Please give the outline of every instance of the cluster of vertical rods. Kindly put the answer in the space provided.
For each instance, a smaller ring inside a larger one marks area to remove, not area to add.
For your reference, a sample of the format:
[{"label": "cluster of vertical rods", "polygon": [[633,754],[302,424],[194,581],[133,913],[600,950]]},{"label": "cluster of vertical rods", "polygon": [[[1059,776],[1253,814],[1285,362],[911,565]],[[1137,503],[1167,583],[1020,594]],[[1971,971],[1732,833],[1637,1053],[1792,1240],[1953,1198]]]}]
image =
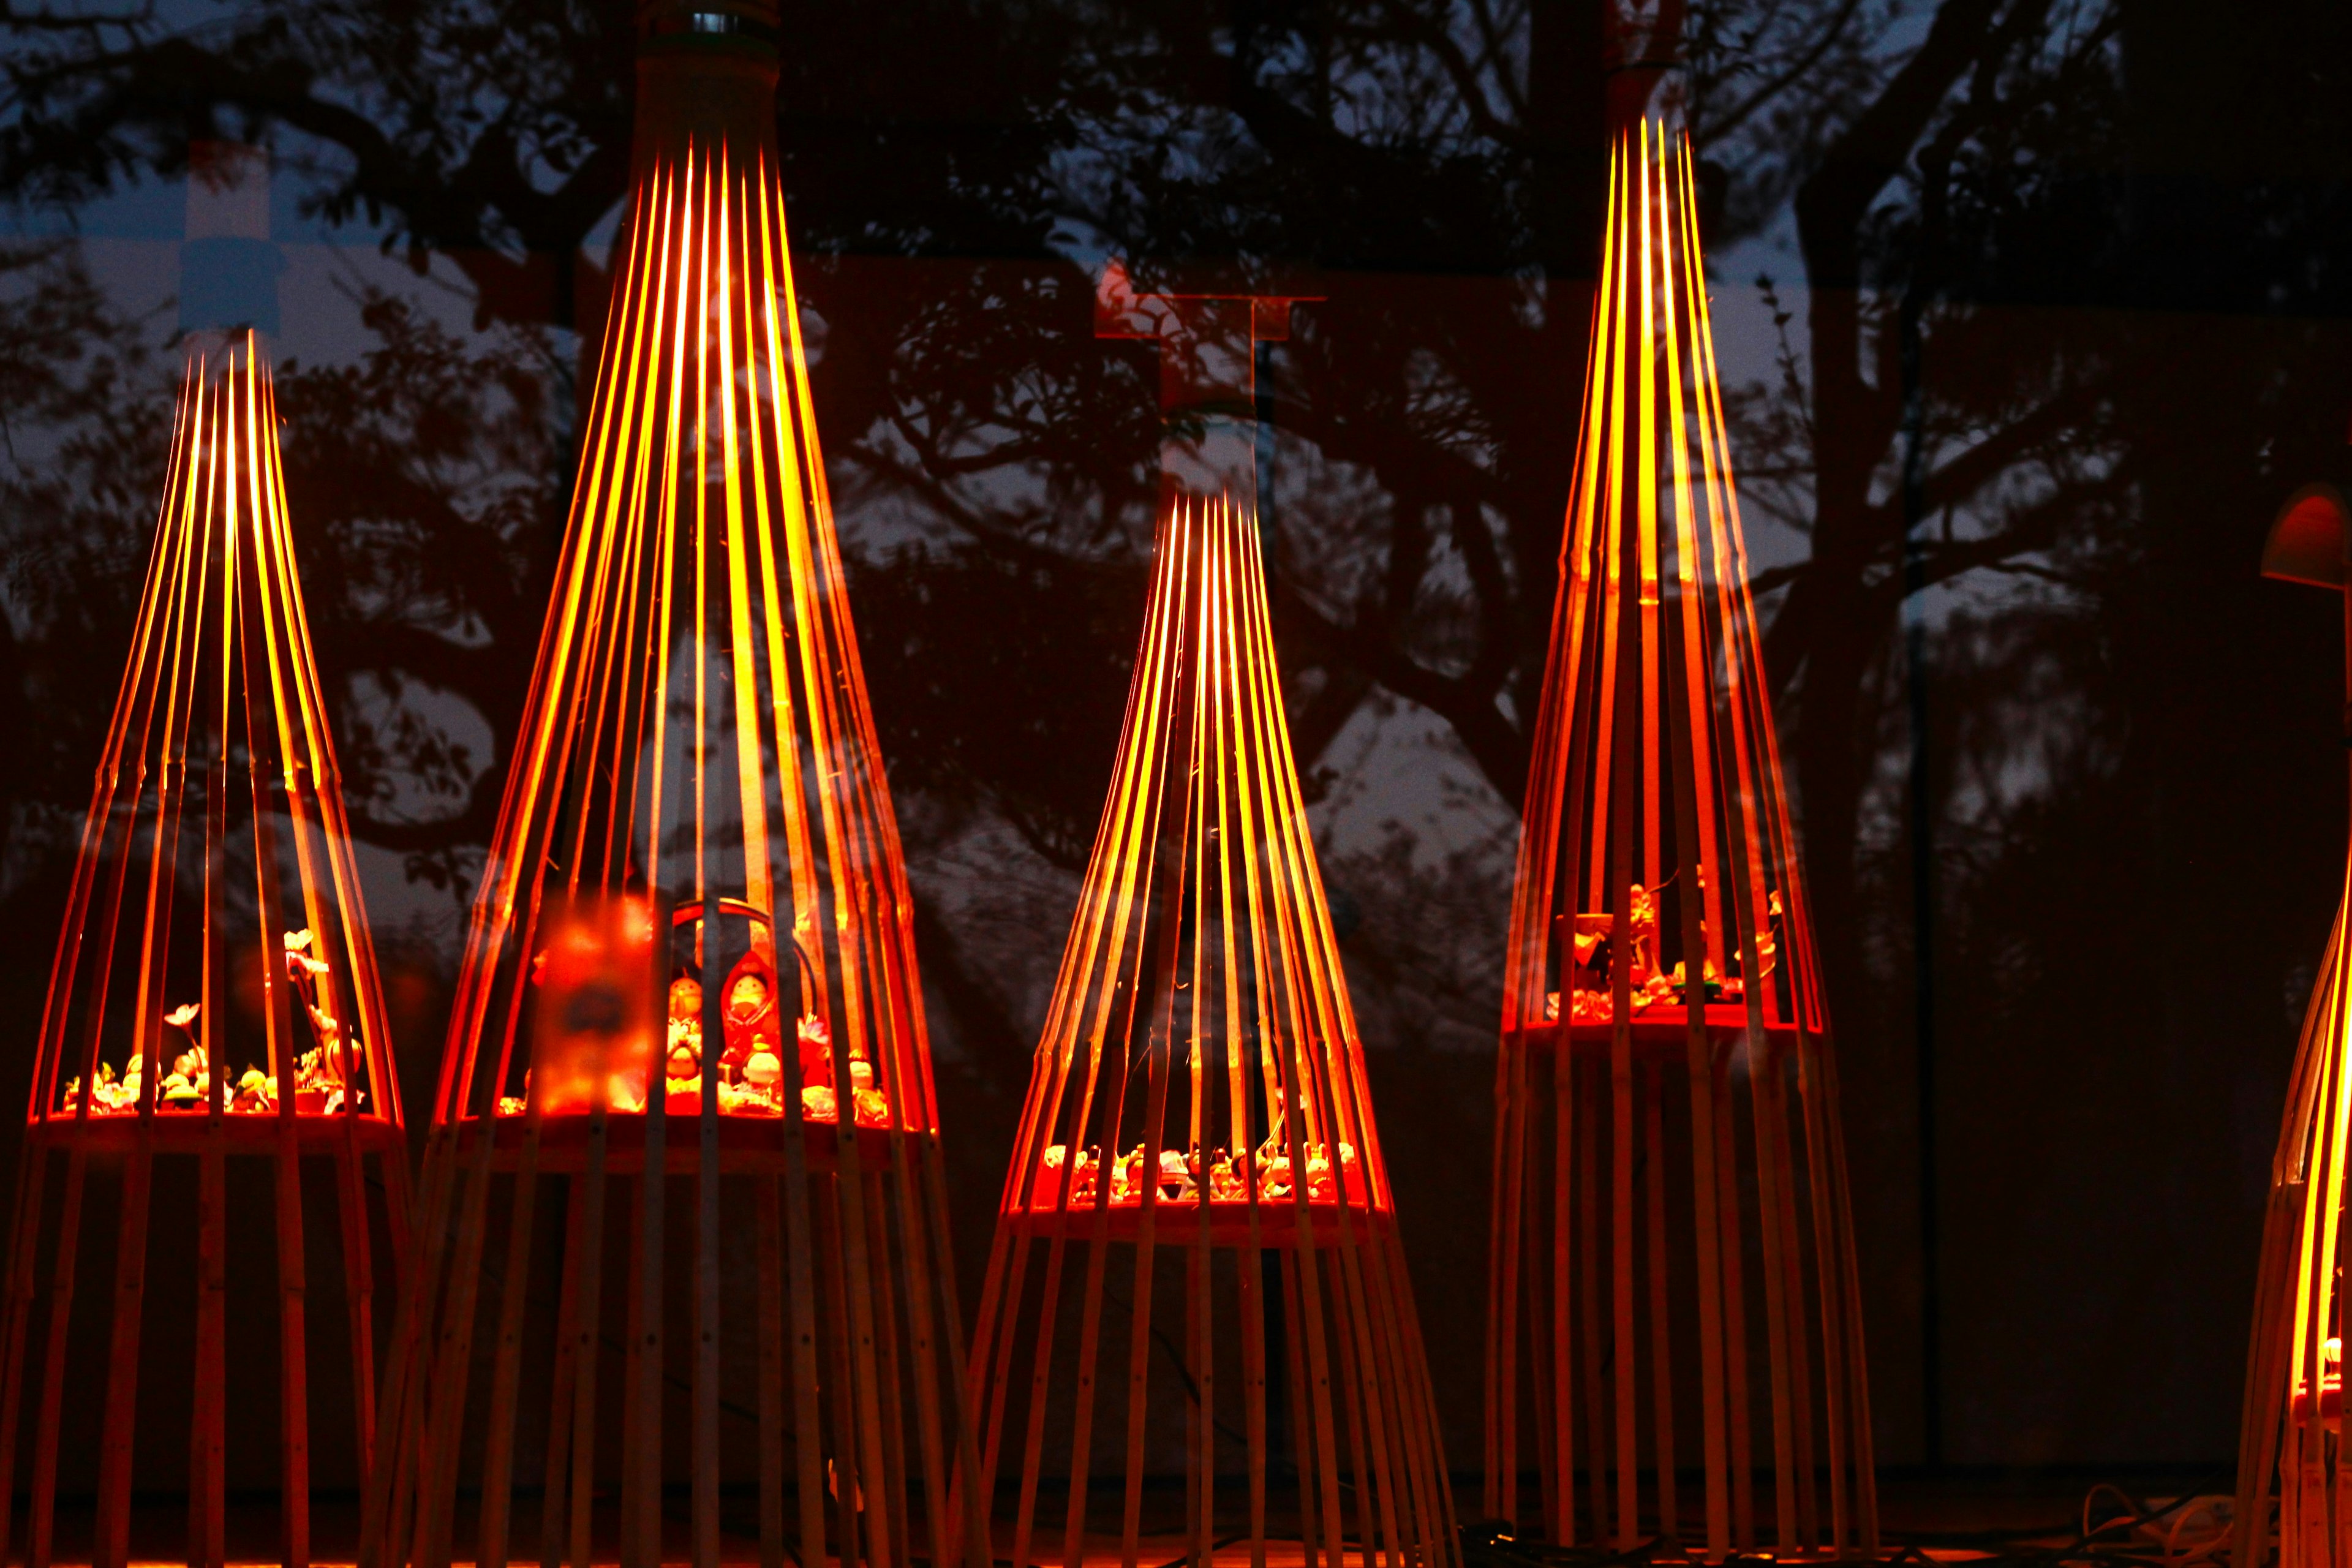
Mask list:
[{"label": "cluster of vertical rods", "polygon": [[[1520,1415],[1535,1414],[1539,1510],[1549,1540],[1632,1546],[1647,1533],[1680,1540],[1675,1373],[1697,1363],[1705,1547],[1711,1560],[1756,1546],[1752,1287],[1759,1287],[1776,1531],[1780,1550],[1874,1551],[1876,1530],[1858,1290],[1828,1028],[1763,672],[1707,311],[1689,150],[1646,125],[1617,147],[1579,451],[1511,920],[1497,1103],[1485,1452],[1489,1514],[1519,1518]],[[1591,1501],[1576,1502],[1579,1410]],[[1734,1106],[1743,1080],[1751,1124],[1743,1146]],[[1673,1172],[1675,1148],[1687,1149],[1687,1176]],[[1826,1521],[1814,1489],[1827,1469]]]}]

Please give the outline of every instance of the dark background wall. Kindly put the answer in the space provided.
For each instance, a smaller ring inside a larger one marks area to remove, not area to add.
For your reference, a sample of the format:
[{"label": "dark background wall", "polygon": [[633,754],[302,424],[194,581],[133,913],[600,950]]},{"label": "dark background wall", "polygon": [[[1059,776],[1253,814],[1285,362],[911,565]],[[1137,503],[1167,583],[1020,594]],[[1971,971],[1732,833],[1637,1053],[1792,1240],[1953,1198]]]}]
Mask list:
[{"label": "dark background wall", "polygon": [[[780,130],[824,430],[874,699],[908,843],[966,1269],[980,1266],[1030,1048],[1108,767],[1143,589],[1158,402],[1149,348],[1095,340],[1091,296],[1103,260],[1270,279],[1323,297],[1266,363],[1276,627],[1456,1464],[1474,1463],[1497,952],[1579,395],[1608,127],[1646,99],[1687,119],[1698,145],[1741,479],[1839,1028],[1882,1453],[1890,1462],[2026,1465],[2221,1459],[2231,1453],[2261,1194],[2296,1019],[2338,888],[2346,825],[2337,607],[2254,575],[2263,524],[2296,485],[2347,474],[2347,19],[2317,0],[2241,14],[2134,0],[1727,0],[1628,14],[1601,3],[926,4],[787,8]],[[463,903],[490,826],[567,496],[574,414],[627,160],[630,38],[618,3],[258,0],[84,26],[0,16],[0,1104],[17,1093],[161,479],[179,205],[191,136],[268,143],[287,258],[281,402],[299,542],[413,1092],[424,1106]]]}]

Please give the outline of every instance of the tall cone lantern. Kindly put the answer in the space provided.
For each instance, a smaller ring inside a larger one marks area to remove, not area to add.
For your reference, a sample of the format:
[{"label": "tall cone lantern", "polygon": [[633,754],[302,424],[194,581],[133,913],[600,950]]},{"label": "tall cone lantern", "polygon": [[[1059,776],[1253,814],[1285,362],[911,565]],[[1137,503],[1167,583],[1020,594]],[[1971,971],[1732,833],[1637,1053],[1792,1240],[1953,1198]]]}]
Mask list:
[{"label": "tall cone lantern", "polygon": [[[1018,1484],[1010,1547],[1013,1564],[1182,1557],[1202,1568],[1218,1553],[1263,1568],[1270,1535],[1303,1540],[1308,1563],[1458,1562],[1432,1395],[1355,1025],[1289,742],[1270,633],[1256,519],[1243,506],[1174,494],[1162,516],[1150,598],[1111,788],[1034,1062],[991,1260],[971,1368],[986,1475]],[[1181,1474],[1187,1486],[1151,1522],[1181,1546],[1144,1545],[1146,1479]],[[1118,1513],[1092,1495],[1095,1478],[1123,1484]]]},{"label": "tall cone lantern", "polygon": [[[78,858],[44,1007],[17,1183],[0,1333],[0,1545],[43,1565],[59,1550],[58,1492],[95,1493],[93,1562],[126,1562],[132,1489],[187,1492],[187,1562],[224,1561],[227,1494],[269,1484],[230,1452],[231,1401],[239,1435],[275,1428],[280,1560],[307,1562],[314,1453],[341,1489],[366,1476],[373,1448],[377,1260],[399,1267],[406,1234],[406,1160],[394,1059],[296,564],[271,374],[256,333],[207,327],[190,337],[156,535]],[[267,222],[266,181],[254,149],[199,146],[191,215],[226,204]],[[226,293],[265,299],[274,319],[274,283],[228,268]],[[28,1514],[21,1538],[9,1513],[29,1459]],[[266,231],[225,239],[267,252]]]},{"label": "tall cone lantern", "polygon": [[[668,1538],[700,1564],[719,1560],[723,1524],[769,1563],[968,1562],[985,1554],[961,1402],[961,1340],[929,1061],[900,848],[858,657],[812,406],[775,159],[776,17],[772,5],[641,5],[636,162],[572,510],[493,849],[473,913],[419,1190],[421,1268],[388,1353],[382,1468],[364,1505],[363,1561],[442,1564],[458,1556],[658,1563]],[[536,1522],[518,1517],[517,1491],[537,1492]],[[722,1484],[745,1500],[723,1521]]]},{"label": "tall cone lantern", "polygon": [[[2271,1176],[2242,1421],[2231,1560],[2244,1568],[2262,1568],[2274,1546],[2282,1568],[2335,1568],[2352,1560],[2343,1489],[2352,1477],[2342,1458],[2342,1347],[2345,1332],[2343,1216],[2347,1155],[2352,1155],[2352,870],[2347,870],[2347,888],[2306,1010]],[[2344,591],[2352,578],[2346,501],[2332,486],[2314,485],[2293,496],[2273,524],[2262,563],[2265,576]],[[2347,694],[2352,694],[2352,596],[2346,597]],[[2352,707],[2347,707],[2347,740],[2352,742]]]},{"label": "tall cone lantern", "polygon": [[[1509,928],[1497,1093],[1485,1455],[1488,1514],[1540,1526],[1549,1541],[1630,1547],[1653,1535],[1723,1555],[1768,1541],[1782,1553],[1875,1550],[1875,1501],[1856,1275],[1829,1027],[1764,671],[1711,337],[1688,143],[1644,125],[1616,147],[1587,386]],[[1758,1468],[1769,1467],[1769,1518],[1759,1520]]]},{"label": "tall cone lantern", "polygon": [[[275,1270],[276,1304],[267,1315],[239,1289],[236,1317],[273,1320],[284,1561],[307,1561],[314,1368],[307,1297],[320,1270],[341,1266],[351,1387],[325,1395],[357,1411],[348,1439],[354,1479],[366,1474],[373,1433],[375,1257],[405,1240],[405,1154],[390,1043],[294,558],[278,447],[274,387],[255,338],[247,334],[193,348],[184,377],[159,531],[89,816],[43,1014],[14,1219],[0,1391],[0,1477],[32,1460],[27,1561],[49,1560],[61,1462],[83,1451],[96,1414],[98,1562],[123,1562],[142,1399],[142,1333],[183,1343],[175,1310],[191,1324],[190,1561],[219,1563],[224,1547],[227,1404],[257,1369],[226,1354],[234,1281]],[[232,1165],[266,1169],[275,1246],[228,1213]],[[103,1359],[87,1365],[70,1334],[78,1284],[105,1290],[112,1267]],[[303,1201],[304,1182],[331,1169],[337,1221],[326,1236]],[[148,1380],[146,1397],[173,1410],[184,1391]],[[179,1473],[146,1471],[147,1484],[176,1489]],[[0,1537],[11,1496],[0,1490]]]}]

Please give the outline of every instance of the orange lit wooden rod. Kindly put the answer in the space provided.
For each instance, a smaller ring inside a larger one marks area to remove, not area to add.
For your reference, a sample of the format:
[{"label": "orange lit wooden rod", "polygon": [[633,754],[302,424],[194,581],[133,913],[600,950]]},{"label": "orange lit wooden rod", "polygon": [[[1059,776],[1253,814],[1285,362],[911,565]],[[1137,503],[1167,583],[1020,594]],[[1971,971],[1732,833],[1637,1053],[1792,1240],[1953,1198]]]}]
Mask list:
[{"label": "orange lit wooden rod", "polygon": [[970,1436],[936,1111],[904,866],[860,665],[814,421],[775,161],[776,15],[767,4],[641,4],[637,158],[573,505],[493,849],[474,909],[420,1185],[418,1288],[404,1293],[387,1360],[379,1468],[364,1505],[362,1562],[506,1564],[516,1552],[519,1501],[539,1505],[527,1554],[552,1563],[660,1563],[674,1480],[694,1563],[720,1560],[722,1486],[740,1486],[761,1563],[984,1563],[987,1543]]},{"label": "orange lit wooden rod", "polygon": [[[2337,1568],[2352,1560],[2352,1520],[2346,1504],[2352,1474],[2342,1455],[2342,1347],[2346,1328],[2342,1241],[2347,1159],[2352,1146],[2352,870],[2304,1023],[2272,1173],[2242,1412],[2231,1560],[2242,1568],[2259,1568],[2272,1554],[2273,1489],[2276,1494],[2276,1552],[2283,1568]],[[2332,486],[2314,484],[2289,499],[2273,525],[2262,560],[2264,576],[2345,592],[2352,578],[2352,535],[2343,498]],[[2352,595],[2346,603],[2347,696],[2352,700]],[[2352,745],[2352,701],[2347,701],[2345,735]]]},{"label": "orange lit wooden rod", "polygon": [[[1182,1474],[1181,1515],[1151,1521],[1198,1568],[1220,1553],[1264,1568],[1272,1539],[1303,1541],[1307,1563],[1453,1564],[1460,1561],[1431,1390],[1356,1030],[1290,748],[1266,604],[1258,524],[1250,508],[1182,492],[1183,463],[1247,469],[1249,442],[1231,430],[1170,462],[1150,598],[1109,795],[1037,1051],[989,1265],[969,1375],[989,1490],[1003,1474],[1017,1490],[1009,1550],[1014,1566],[1166,1557],[1167,1547],[1145,1544],[1148,1480]],[[1124,1482],[1115,1547],[1090,1482],[1106,1471]],[[1257,306],[1214,300],[1246,344]],[[1247,407],[1246,357],[1228,377]],[[1277,1480],[1296,1522],[1274,1518]]]},{"label": "orange lit wooden rod", "polygon": [[[374,1258],[381,1244],[398,1260],[406,1230],[405,1159],[394,1063],[293,554],[269,372],[250,332],[202,338],[189,354],[155,547],[81,847],[43,1017],[15,1213],[0,1357],[0,1542],[20,1461],[30,1449],[29,1564],[51,1560],[60,1476],[96,1452],[96,1562],[124,1563],[137,1433],[143,1335],[153,1309],[184,1303],[194,1320],[189,1562],[223,1561],[227,1402],[236,1390],[226,1343],[238,1279],[268,1268],[260,1236],[228,1213],[231,1165],[252,1162],[273,1189],[282,1560],[307,1562],[312,1469],[308,1298],[322,1260],[301,1195],[306,1166],[331,1167],[341,1224],[323,1260],[341,1271],[356,1426],[329,1442],[354,1481],[367,1476],[373,1432]],[[93,1215],[115,1224],[107,1351],[95,1364],[76,1356],[70,1329]],[[195,1238],[186,1278],[149,1277],[152,1237]],[[149,1383],[146,1400],[175,1415],[181,1392]]]},{"label": "orange lit wooden rod", "polygon": [[[1769,1459],[1772,1538],[1780,1552],[1871,1553],[1878,1537],[1860,1315],[1833,1057],[1759,639],[1711,333],[1686,142],[1645,124],[1616,147],[1587,384],[1509,931],[1497,1090],[1486,1427],[1486,1512],[1510,1522],[1534,1518],[1555,1543],[1702,1542],[1710,1561],[1758,1544],[1755,1468]],[[1685,1513],[1676,1477],[1696,1460],[1704,1495]],[[1531,1456],[1538,1483],[1523,1500],[1520,1466]]]}]

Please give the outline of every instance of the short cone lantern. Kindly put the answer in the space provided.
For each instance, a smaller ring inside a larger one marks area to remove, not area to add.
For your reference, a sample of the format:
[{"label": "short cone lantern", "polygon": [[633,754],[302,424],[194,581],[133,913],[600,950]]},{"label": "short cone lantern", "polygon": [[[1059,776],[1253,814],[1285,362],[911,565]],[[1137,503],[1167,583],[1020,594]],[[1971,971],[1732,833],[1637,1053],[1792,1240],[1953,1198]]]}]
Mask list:
[{"label": "short cone lantern", "polygon": [[[2347,889],[2307,1005],[2271,1175],[2242,1422],[2231,1559],[2242,1568],[2262,1568],[2274,1547],[2281,1568],[2336,1568],[2352,1560],[2345,1490],[2352,1477],[2342,1452],[2343,1347],[2347,1298],[2343,1279],[2346,1165],[2352,1153],[2352,871],[2347,871]],[[2347,516],[2344,498],[2333,486],[2314,485],[2292,497],[2273,525],[2262,563],[2265,576],[2343,591],[2352,577],[2347,563]],[[2352,694],[2352,595],[2345,604],[2347,694]],[[2347,740],[2352,743],[2352,708],[2347,708]]]},{"label": "short cone lantern", "polygon": [[[1008,1544],[1013,1564],[1143,1560],[1147,1478],[1182,1475],[1185,1489],[1155,1514],[1150,1560],[1266,1562],[1272,1531],[1304,1543],[1307,1563],[1459,1562],[1432,1395],[1355,1025],[1292,756],[1269,626],[1256,518],[1230,501],[1172,493],[1161,519],[1151,595],[1110,792],[1036,1056],[990,1262],[971,1371],[987,1478],[1003,1475],[1017,1500]],[[1124,1487],[1096,1500],[1096,1478]]]},{"label": "short cone lantern", "polygon": [[814,418],[776,163],[777,22],[769,5],[641,5],[636,165],[570,521],[499,826],[472,921],[418,1192],[420,1268],[387,1354],[382,1467],[364,1504],[362,1562],[444,1564],[452,1560],[648,1563],[755,1551],[761,1563],[956,1563],[985,1555],[973,1489],[949,1503],[971,1459],[929,1053],[913,953],[909,895],[853,627]]},{"label": "short cone lantern", "polygon": [[[1497,1088],[1485,1464],[1488,1514],[1540,1526],[1554,1543],[1702,1542],[1711,1561],[1758,1545],[1757,1468],[1770,1467],[1770,1540],[1780,1553],[1875,1550],[1875,1510],[1863,1348],[1835,1075],[1796,841],[1785,798],[1713,353],[1687,143],[1645,125],[1616,148],[1584,408],[1511,915]],[[1695,1473],[1701,1495],[1688,1512],[1677,1481]]]},{"label": "short cone lantern", "polygon": [[[271,376],[257,335],[206,331],[191,341],[157,537],[81,846],[44,1012],[15,1209],[0,1382],[0,1543],[5,1543],[20,1455],[32,1458],[26,1562],[51,1561],[61,1470],[96,1446],[94,1562],[126,1562],[131,1488],[188,1491],[187,1562],[219,1564],[225,1558],[230,1404],[258,1384],[275,1392],[280,1561],[308,1562],[313,1444],[331,1443],[342,1488],[368,1474],[373,1435],[376,1258],[398,1264],[406,1235],[406,1159],[393,1056],[294,556]],[[193,1422],[169,1447],[188,1467],[138,1466],[142,1408]],[[103,1342],[70,1333],[78,1284],[88,1284],[110,1322]],[[329,1436],[311,1421],[314,1396],[357,1413],[352,1427]],[[180,1377],[141,1376],[158,1351],[187,1369]],[[341,1298],[325,1334],[313,1309]]]}]

